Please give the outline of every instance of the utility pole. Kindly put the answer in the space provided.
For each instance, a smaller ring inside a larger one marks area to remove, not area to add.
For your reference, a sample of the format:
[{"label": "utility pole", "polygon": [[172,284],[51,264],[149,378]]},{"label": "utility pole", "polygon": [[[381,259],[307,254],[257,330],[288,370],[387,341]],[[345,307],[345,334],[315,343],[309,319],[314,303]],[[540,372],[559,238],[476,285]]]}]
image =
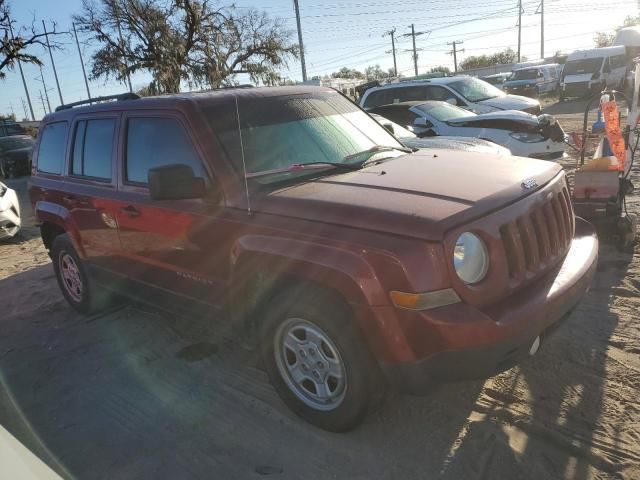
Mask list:
[{"label": "utility pole", "polygon": [[10,104],[10,108],[12,116],[16,119],[17,122],[17,116],[16,118],[15,112],[11,101]]},{"label": "utility pole", "polygon": [[[458,53],[457,46],[464,43],[463,41],[454,41],[446,44],[451,45],[452,45],[452,51],[448,53],[453,54],[454,64],[454,73],[458,71],[457,54]],[[464,50],[459,50],[460,53],[464,52]]]},{"label": "utility pole", "polygon": [[413,56],[414,64],[415,76],[418,76],[418,67],[417,63],[418,59],[418,56],[416,48],[416,43],[415,39],[416,35],[414,28],[414,24],[411,24],[411,33],[413,45]]},{"label": "utility pole", "polygon": [[40,67],[41,80],[42,82],[45,95],[48,107],[48,112],[51,113],[51,107],[49,99],[47,90],[46,83],[44,79],[42,67]]},{"label": "utility pole", "polygon": [[82,69],[85,85],[87,93],[87,99],[91,100],[91,96],[88,82],[86,73],[82,56],[81,50],[78,39],[75,23],[72,23],[74,33],[78,52]]},{"label": "utility pole", "polygon": [[[17,61],[22,80],[28,103],[31,115],[32,121],[35,121],[35,117],[29,93],[25,79],[24,74],[20,60],[18,59]],[[9,24],[9,28],[12,40],[14,40],[14,34],[12,28],[11,20],[7,17],[7,23]]]},{"label": "utility pole", "polygon": [[518,19],[518,42],[517,55],[518,63],[522,62],[521,61],[521,44],[522,14],[523,13],[522,8],[522,0],[519,0],[519,4],[518,6],[519,10]]},{"label": "utility pole", "polygon": [[302,71],[302,75],[303,83],[307,81],[306,63],[305,62],[304,49],[302,33],[301,26],[301,22],[299,8],[298,0],[294,0],[294,6],[296,18],[297,26],[298,38],[299,42],[300,58]]},{"label": "utility pole", "polygon": [[544,59],[544,0],[540,0],[541,2],[537,9],[535,13],[541,15],[541,34],[540,55],[541,59]]},{"label": "utility pole", "polygon": [[[42,20],[43,28],[45,36],[46,42],[52,66],[57,87],[59,95],[60,103],[62,105],[64,104],[61,92],[61,90],[54,61],[53,58],[50,44],[48,38],[48,34],[46,29],[46,25],[44,20]],[[46,94],[46,87],[45,92]]]},{"label": "utility pole", "polygon": [[21,102],[23,107],[24,115],[23,119],[28,119],[29,115],[28,116],[27,105],[24,99],[24,98],[21,97]]},{"label": "utility pole", "polygon": [[395,34],[396,30],[394,27],[393,29],[386,32],[383,36],[389,35],[391,38],[392,46],[392,50],[394,66],[394,75],[396,78],[398,74],[397,69],[396,55],[395,42]]},{"label": "utility pole", "polygon": [[47,114],[46,105],[45,107],[44,98],[42,94],[42,92],[40,89],[39,93],[39,97],[42,103],[43,111],[44,111],[44,115],[43,116]]},{"label": "utility pole", "polygon": [[541,51],[540,58],[544,60],[544,0],[541,0],[541,11],[540,9],[541,15]]}]

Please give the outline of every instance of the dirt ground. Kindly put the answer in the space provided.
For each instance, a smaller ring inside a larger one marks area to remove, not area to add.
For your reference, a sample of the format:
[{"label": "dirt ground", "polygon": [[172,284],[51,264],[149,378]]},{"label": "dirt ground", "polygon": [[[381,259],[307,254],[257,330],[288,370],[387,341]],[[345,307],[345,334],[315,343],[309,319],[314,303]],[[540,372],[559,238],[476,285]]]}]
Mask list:
[{"label": "dirt ground", "polygon": [[[65,478],[96,479],[243,479],[267,476],[285,479],[434,479],[640,479],[640,246],[633,253],[623,253],[608,245],[601,245],[598,271],[588,297],[537,355],[519,367],[486,380],[447,385],[427,397],[393,395],[361,428],[346,434],[330,434],[311,427],[292,415],[278,398],[250,350],[243,348],[243,339],[233,338],[219,323],[174,317],[128,304],[88,318],[76,314],[65,304],[31,217],[18,239],[0,246],[0,423]],[[578,101],[549,106],[568,130],[579,129]],[[640,215],[640,202],[637,194],[629,199],[629,210]],[[25,197],[26,179],[7,182]],[[634,183],[640,187],[640,169],[634,169]],[[569,170],[575,160],[572,156],[563,162]]]}]

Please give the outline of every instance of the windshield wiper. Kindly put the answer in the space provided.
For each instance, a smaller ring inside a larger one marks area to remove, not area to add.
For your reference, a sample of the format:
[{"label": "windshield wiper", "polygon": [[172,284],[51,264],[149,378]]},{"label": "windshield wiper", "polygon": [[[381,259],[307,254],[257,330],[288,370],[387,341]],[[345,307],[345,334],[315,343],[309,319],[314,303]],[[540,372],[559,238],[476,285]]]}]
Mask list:
[{"label": "windshield wiper", "polygon": [[321,161],[314,162],[294,164],[282,168],[261,171],[259,172],[247,173],[246,176],[247,179],[262,177],[270,175],[295,172],[299,172],[307,170],[311,170],[333,168],[343,169],[352,171],[361,169],[361,165],[352,165],[335,162]]},{"label": "windshield wiper", "polygon": [[[398,147],[378,145],[371,146],[371,148],[345,156],[343,159],[345,162],[360,156],[366,155],[370,155],[378,153],[396,150],[401,151],[407,153],[413,153],[413,150],[405,147]],[[362,167],[367,160],[366,160],[359,166]]]}]

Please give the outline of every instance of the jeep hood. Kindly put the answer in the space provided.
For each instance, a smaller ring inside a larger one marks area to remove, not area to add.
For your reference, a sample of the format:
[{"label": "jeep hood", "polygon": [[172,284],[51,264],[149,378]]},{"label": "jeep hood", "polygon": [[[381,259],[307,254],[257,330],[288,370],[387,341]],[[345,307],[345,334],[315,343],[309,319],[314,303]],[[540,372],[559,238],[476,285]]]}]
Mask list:
[{"label": "jeep hood", "polygon": [[405,155],[356,171],[331,175],[312,181],[280,189],[254,198],[254,211],[315,221],[436,241],[441,240],[445,232],[454,227],[490,213],[531,194],[537,189],[525,189],[521,184],[526,180],[535,180],[539,189],[560,173],[561,167],[555,163],[517,157],[498,157],[492,154],[433,149],[428,151]]},{"label": "jeep hood", "polygon": [[522,110],[540,105],[538,101],[527,97],[516,95],[503,95],[505,96],[496,97],[477,102],[482,105],[486,105],[503,110]]}]

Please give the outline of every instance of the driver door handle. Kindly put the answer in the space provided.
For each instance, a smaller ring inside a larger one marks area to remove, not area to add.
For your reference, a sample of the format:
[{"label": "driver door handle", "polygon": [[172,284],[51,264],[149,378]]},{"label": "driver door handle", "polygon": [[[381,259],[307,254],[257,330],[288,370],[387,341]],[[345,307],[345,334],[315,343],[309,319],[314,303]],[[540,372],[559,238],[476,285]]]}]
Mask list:
[{"label": "driver door handle", "polygon": [[120,212],[130,217],[130,218],[139,217],[141,214],[141,212],[133,206],[131,205],[124,207],[120,208]]}]

